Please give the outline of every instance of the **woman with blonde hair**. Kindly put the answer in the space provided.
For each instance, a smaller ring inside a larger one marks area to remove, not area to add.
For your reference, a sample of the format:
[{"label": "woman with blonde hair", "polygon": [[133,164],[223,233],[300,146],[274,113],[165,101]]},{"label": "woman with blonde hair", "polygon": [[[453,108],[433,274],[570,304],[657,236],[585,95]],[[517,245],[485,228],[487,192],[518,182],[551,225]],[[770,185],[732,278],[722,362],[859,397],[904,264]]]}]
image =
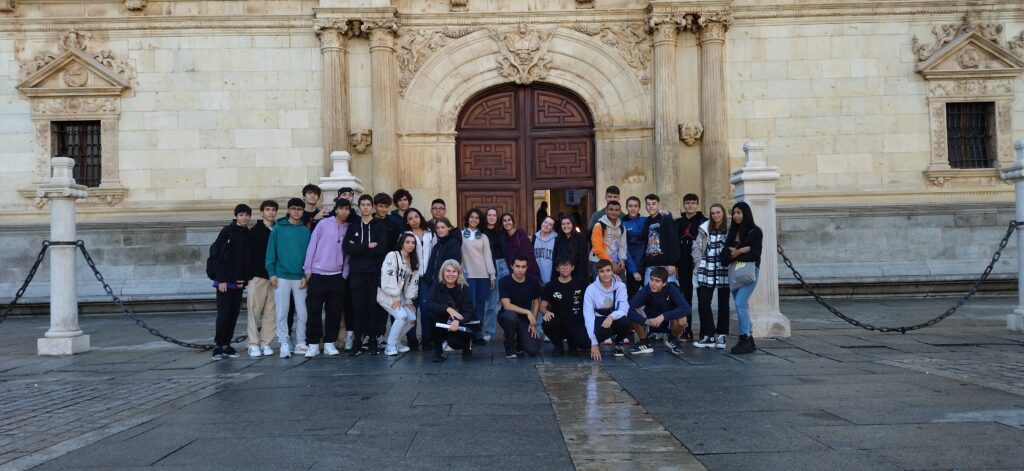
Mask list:
[{"label": "woman with blonde hair", "polygon": [[[481,322],[475,317],[472,293],[464,277],[461,264],[453,259],[449,259],[442,262],[437,280],[432,284],[430,296],[427,302],[428,310],[431,316],[429,322],[436,327],[432,336],[434,350],[433,362],[442,362],[446,359],[442,345],[446,340],[451,349],[462,349],[464,360],[472,355],[473,341],[479,330]],[[448,326],[441,328],[438,324]]]}]

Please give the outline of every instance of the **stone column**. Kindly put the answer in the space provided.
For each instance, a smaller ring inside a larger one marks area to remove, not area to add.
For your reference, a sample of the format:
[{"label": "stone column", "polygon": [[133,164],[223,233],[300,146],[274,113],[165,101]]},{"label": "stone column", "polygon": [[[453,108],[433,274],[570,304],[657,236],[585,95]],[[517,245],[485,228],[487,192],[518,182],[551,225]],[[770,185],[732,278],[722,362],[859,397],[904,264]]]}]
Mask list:
[{"label": "stone column", "polygon": [[314,29],[321,42],[322,68],[322,96],[321,121],[323,150],[325,159],[324,168],[329,170],[331,163],[329,156],[333,151],[348,150],[350,133],[348,88],[347,81],[347,63],[346,58],[349,27],[347,20],[331,18],[315,20]]},{"label": "stone column", "polygon": [[676,174],[678,143],[677,131],[678,127],[676,89],[676,55],[677,33],[681,21],[671,15],[651,15],[648,21],[648,27],[653,34],[653,82],[654,126],[654,175],[656,192],[666,201],[676,202],[672,197],[677,191],[675,178]]},{"label": "stone column", "polygon": [[394,61],[395,45],[395,34],[399,26],[393,18],[381,20],[365,20],[362,26],[362,30],[369,33],[371,62],[372,129],[373,139],[373,192],[391,192],[398,187],[399,171],[397,129],[397,75]]},{"label": "stone column", "polygon": [[[37,342],[37,351],[39,355],[67,355],[89,351],[91,339],[80,330],[78,322],[77,287],[75,266],[77,247],[73,245],[57,245],[49,247],[49,255],[51,268],[50,281],[50,329]],[[53,172],[49,182],[39,185],[36,196],[49,199],[51,207],[51,227],[50,240],[54,242],[74,242],[76,238],[75,200],[87,197],[86,187],[75,183],[72,173],[75,160],[64,157],[52,158]]]},{"label": "stone column", "polygon": [[728,13],[712,13],[702,14],[698,20],[698,42],[700,46],[700,113],[704,131],[701,143],[701,168],[703,179],[703,199],[708,204],[728,201],[730,168],[728,151],[727,112],[724,71],[724,47],[726,31],[734,20]]},{"label": "stone column", "polygon": [[[1019,222],[1024,221],[1024,140],[1017,140],[1014,144],[1016,159],[1014,165],[1001,170],[1001,179],[1013,181],[1015,185],[1016,207],[1015,220]],[[1007,328],[1012,331],[1024,332],[1024,232],[1024,228],[1018,227],[1017,232],[1018,296],[1018,305],[1012,312],[1007,315]]]},{"label": "stone column", "polygon": [[755,222],[763,231],[763,248],[757,285],[750,299],[750,313],[754,338],[781,337],[789,337],[791,333],[790,320],[779,311],[777,236],[777,225],[775,199],[777,182],[780,177],[776,167],[767,166],[763,156],[763,146],[760,142],[752,141],[744,145],[746,160],[745,166],[734,173],[730,182],[736,186],[735,201],[745,201],[750,205]]}]

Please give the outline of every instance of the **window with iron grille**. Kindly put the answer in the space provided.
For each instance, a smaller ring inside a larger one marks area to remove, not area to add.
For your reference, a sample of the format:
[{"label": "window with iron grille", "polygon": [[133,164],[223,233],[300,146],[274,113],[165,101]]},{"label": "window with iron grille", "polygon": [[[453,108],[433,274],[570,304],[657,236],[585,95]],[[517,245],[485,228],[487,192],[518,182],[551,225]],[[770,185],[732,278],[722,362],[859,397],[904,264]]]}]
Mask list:
[{"label": "window with iron grille", "polygon": [[69,157],[75,160],[73,174],[77,183],[90,187],[96,187],[100,185],[101,179],[101,134],[99,121],[65,121],[51,123],[52,135],[52,147],[53,156]]},{"label": "window with iron grille", "polygon": [[946,103],[947,121],[948,157],[950,167],[958,169],[987,168],[992,167],[992,158],[995,154],[994,149],[994,102],[976,102],[972,103]]}]

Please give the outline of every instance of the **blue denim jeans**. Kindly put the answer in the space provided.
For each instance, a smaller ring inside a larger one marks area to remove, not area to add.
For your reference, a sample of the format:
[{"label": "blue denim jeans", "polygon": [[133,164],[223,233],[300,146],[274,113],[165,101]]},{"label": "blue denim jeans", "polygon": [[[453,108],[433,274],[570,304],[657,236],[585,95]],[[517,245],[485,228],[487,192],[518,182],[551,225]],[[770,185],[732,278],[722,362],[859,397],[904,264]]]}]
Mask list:
[{"label": "blue denim jeans", "polygon": [[738,319],[740,334],[750,336],[752,335],[752,323],[750,318],[749,305],[749,300],[756,286],[759,276],[759,269],[756,269],[754,279],[751,283],[736,290],[732,291]]},{"label": "blue denim jeans", "polygon": [[[496,335],[498,313],[501,309],[499,291],[496,284],[495,289],[490,290],[489,296],[486,303],[485,316],[481,319],[483,334],[492,337]],[[496,271],[496,280],[500,280],[505,276],[509,276],[509,270],[506,262],[503,258],[495,261]]]},{"label": "blue denim jeans", "polygon": [[[483,319],[485,311],[485,306],[490,290],[490,280],[486,278],[468,278],[466,280],[471,292],[474,307],[473,312],[475,319],[479,320]],[[479,330],[476,333],[478,338],[483,338],[483,332]]]}]

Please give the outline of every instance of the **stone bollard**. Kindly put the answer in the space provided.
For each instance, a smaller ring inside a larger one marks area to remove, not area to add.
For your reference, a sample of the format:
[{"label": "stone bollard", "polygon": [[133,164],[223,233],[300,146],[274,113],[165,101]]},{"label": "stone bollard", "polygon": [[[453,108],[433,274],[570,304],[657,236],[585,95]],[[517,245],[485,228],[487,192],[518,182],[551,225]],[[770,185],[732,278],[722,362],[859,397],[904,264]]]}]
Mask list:
[{"label": "stone bollard", "polygon": [[[1014,144],[1016,155],[1016,160],[1013,166],[1001,170],[1001,179],[1013,181],[1015,185],[1015,201],[1016,205],[1015,220],[1019,222],[1024,221],[1024,140],[1017,140]],[[1017,231],[1018,297],[1018,305],[1012,312],[1007,315],[1007,328],[1012,331],[1024,332],[1024,283],[1022,283],[1024,272],[1024,229],[1018,226]]]},{"label": "stone bollard", "polygon": [[[354,189],[357,195],[363,191],[361,180],[352,175],[350,168],[351,155],[346,151],[333,151],[330,155],[332,163],[332,170],[329,176],[321,177],[319,186],[326,196],[324,200],[325,204],[325,208],[329,209],[333,208],[335,195],[338,189],[345,187],[350,187]],[[351,203],[355,204],[355,200]]]},{"label": "stone bollard", "polygon": [[780,177],[776,167],[767,166],[763,156],[764,145],[759,142],[751,141],[744,144],[746,163],[742,168],[734,172],[730,182],[735,185],[735,198],[737,202],[744,201],[750,205],[756,223],[763,231],[763,249],[757,285],[749,301],[754,338],[789,337],[792,333],[789,319],[780,312],[779,307],[777,239],[777,222],[775,201],[776,183]]},{"label": "stone bollard", "polygon": [[[88,335],[83,335],[78,323],[78,314],[76,268],[77,247],[73,245],[54,245],[49,248],[49,254],[51,270],[50,279],[50,328],[37,343],[38,355],[67,355],[85,352],[90,349],[90,339]],[[51,207],[51,226],[50,241],[55,242],[74,242],[76,237],[75,200],[87,197],[86,187],[75,183],[72,173],[75,160],[64,157],[56,157],[51,160],[53,167],[52,177],[48,182],[40,185],[37,190],[37,197],[49,199]]]}]

